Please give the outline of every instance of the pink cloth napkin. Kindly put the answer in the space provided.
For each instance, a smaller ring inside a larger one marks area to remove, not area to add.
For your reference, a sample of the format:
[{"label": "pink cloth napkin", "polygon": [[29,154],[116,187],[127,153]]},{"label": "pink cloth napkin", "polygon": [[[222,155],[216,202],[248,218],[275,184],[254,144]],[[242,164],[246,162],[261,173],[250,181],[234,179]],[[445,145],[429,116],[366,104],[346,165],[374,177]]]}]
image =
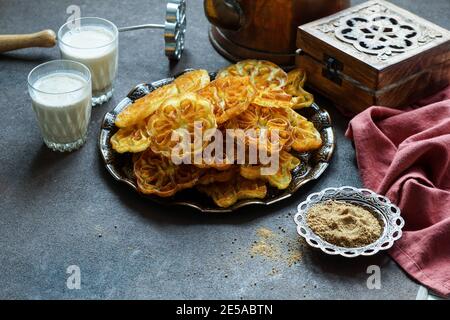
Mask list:
[{"label": "pink cloth napkin", "polygon": [[364,185],[378,193],[385,195],[394,203],[399,206],[406,223],[402,238],[396,242],[390,252],[393,259],[412,277],[442,296],[450,296],[450,86],[438,94],[420,102],[416,106],[403,110],[398,110],[375,106],[368,109],[353,118],[345,135],[354,141],[359,169]]}]

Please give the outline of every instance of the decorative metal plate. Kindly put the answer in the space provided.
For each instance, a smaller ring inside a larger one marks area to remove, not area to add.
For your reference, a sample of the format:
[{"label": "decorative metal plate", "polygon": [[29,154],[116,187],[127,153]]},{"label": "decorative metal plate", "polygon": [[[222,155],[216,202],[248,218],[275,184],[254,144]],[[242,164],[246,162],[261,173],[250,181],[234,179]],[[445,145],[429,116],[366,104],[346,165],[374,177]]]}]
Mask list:
[{"label": "decorative metal plate", "polygon": [[[266,198],[260,199],[241,200],[229,208],[218,208],[211,199],[194,189],[184,190],[169,198],[142,195],[159,203],[192,207],[203,212],[216,213],[231,212],[242,207],[255,204],[268,205],[278,202],[289,197],[306,183],[319,177],[327,168],[335,147],[335,139],[329,114],[314,103],[310,108],[305,108],[298,112],[312,121],[320,133],[323,141],[323,146],[317,151],[305,153],[292,153],[301,160],[301,165],[294,169],[292,182],[286,190],[279,190],[269,187]],[[171,83],[175,79],[172,77],[153,82],[149,84],[140,84],[131,90],[127,96],[112,110],[106,113],[102,122],[99,138],[99,148],[106,167],[110,174],[117,180],[125,183],[137,191],[136,181],[133,172],[130,154],[119,154],[112,149],[110,139],[117,129],[114,123],[117,115],[135,100],[164,85]],[[210,73],[211,79],[215,79],[216,73]],[[193,69],[188,69],[178,75],[182,74]]]},{"label": "decorative metal plate", "polygon": [[[298,213],[294,216],[294,220],[297,225],[297,233],[304,238],[310,246],[321,249],[324,252],[331,255],[340,255],[346,257],[355,257],[360,255],[367,256],[376,254],[381,250],[386,250],[392,247],[393,243],[402,236],[402,229],[405,223],[403,219],[400,215],[400,209],[389,201],[389,199],[374,192],[368,189],[359,189],[348,186],[344,186],[339,188],[329,188],[325,189],[320,192],[309,195],[305,201],[299,204],[298,209]],[[348,202],[362,207],[366,209],[376,216],[383,226],[383,231],[379,239],[375,242],[364,247],[354,248],[341,247],[328,243],[313,232],[309,227],[307,223],[307,215],[310,208],[316,204],[328,200],[338,200]]]}]

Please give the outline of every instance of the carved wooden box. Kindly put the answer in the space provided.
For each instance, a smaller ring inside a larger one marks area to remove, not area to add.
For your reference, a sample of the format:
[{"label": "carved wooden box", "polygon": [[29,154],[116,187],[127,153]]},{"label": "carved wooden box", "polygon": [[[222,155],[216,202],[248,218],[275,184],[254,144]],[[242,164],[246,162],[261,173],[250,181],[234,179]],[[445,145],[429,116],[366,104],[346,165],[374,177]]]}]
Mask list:
[{"label": "carved wooden box", "polygon": [[300,26],[298,31],[297,44],[300,53],[295,63],[307,71],[309,84],[320,93],[326,96],[338,105],[352,112],[359,112],[373,105],[381,105],[393,107],[402,107],[439,90],[450,84],[450,32],[388,2],[381,0],[373,0],[351,8],[334,15]]}]

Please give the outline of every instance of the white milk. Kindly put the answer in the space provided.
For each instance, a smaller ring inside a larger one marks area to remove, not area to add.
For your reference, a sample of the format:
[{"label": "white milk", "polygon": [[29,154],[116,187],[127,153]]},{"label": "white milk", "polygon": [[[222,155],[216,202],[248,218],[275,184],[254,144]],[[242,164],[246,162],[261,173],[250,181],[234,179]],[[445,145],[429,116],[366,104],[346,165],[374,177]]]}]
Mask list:
[{"label": "white milk", "polygon": [[83,77],[74,73],[64,72],[57,72],[41,77],[32,84],[35,89],[31,97],[33,108],[36,113],[39,125],[44,139],[51,142],[64,144],[73,142],[85,137],[90,119],[91,111],[91,88]]},{"label": "white milk", "polygon": [[118,42],[113,33],[105,27],[99,26],[80,26],[82,27],[66,32],[62,37],[60,47],[63,59],[73,60],[82,63],[87,66],[90,70],[92,78],[92,88],[94,97],[104,94],[112,89],[112,84],[117,72],[118,60]]}]

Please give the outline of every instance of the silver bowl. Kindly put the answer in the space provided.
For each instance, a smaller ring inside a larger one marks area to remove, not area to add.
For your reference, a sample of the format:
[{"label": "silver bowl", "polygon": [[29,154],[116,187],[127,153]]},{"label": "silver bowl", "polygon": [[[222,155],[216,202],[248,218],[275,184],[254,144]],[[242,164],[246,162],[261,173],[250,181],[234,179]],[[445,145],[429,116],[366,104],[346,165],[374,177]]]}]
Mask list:
[{"label": "silver bowl", "polygon": [[[403,219],[400,215],[400,209],[389,201],[389,199],[374,192],[368,189],[359,189],[349,186],[344,186],[337,188],[327,188],[317,193],[313,193],[308,196],[306,200],[298,205],[298,211],[294,218],[297,227],[297,231],[299,235],[305,238],[306,242],[313,247],[318,248],[327,254],[334,255],[340,255],[345,257],[368,256],[373,255],[382,250],[386,250],[392,247],[395,241],[399,239],[402,235],[402,229],[405,223]],[[353,248],[341,247],[327,242],[314,233],[309,227],[307,223],[307,217],[309,209],[316,204],[323,202],[329,200],[335,200],[344,201],[364,208],[373,213],[383,226],[383,232],[378,240],[366,246]]]}]

